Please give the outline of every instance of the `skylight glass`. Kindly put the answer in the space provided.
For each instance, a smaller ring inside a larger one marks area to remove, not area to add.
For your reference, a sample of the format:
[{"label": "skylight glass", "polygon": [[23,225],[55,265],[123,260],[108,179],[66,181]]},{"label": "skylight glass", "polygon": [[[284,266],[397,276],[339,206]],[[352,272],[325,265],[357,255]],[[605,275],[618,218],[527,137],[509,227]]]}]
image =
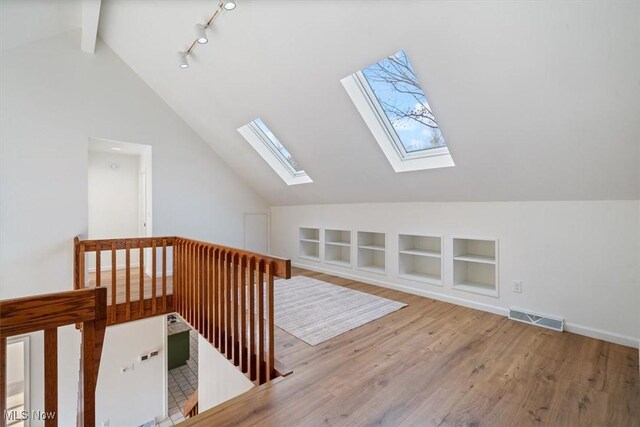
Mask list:
[{"label": "skylight glass", "polygon": [[405,52],[400,51],[366,68],[361,71],[386,117],[389,121],[405,152],[410,154],[442,147],[446,147],[444,139],[432,111]]},{"label": "skylight glass", "polygon": [[455,166],[447,145],[444,140],[442,133],[406,53],[400,51],[342,79],[341,83],[368,127],[390,164],[396,172],[406,172]]},{"label": "skylight glass", "polygon": [[263,132],[268,141],[271,145],[272,149],[275,149],[281,156],[294,170],[299,172],[301,169],[298,164],[285,147],[281,144],[277,138],[269,129],[263,122],[259,117],[252,122]]},{"label": "skylight glass", "polygon": [[238,131],[265,161],[283,180],[288,185],[293,185],[309,183],[313,182],[306,172],[303,170],[290,153],[261,119],[257,118],[238,129]]}]

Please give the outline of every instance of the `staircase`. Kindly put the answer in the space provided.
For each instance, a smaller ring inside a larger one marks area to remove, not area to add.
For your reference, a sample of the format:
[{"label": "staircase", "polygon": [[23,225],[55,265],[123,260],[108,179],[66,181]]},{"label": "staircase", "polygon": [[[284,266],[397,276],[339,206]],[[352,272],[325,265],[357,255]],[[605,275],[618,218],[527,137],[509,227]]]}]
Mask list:
[{"label": "staircase", "polygon": [[[82,334],[81,368],[78,425],[95,426],[95,389],[106,327],[127,322],[176,312],[216,348],[256,385],[268,383],[280,375],[276,368],[274,337],[274,277],[291,278],[290,260],[272,257],[242,250],[175,236],[162,237],[91,240],[74,239],[74,290],[52,294],[0,301],[0,414],[6,409],[6,337],[43,330],[45,338],[45,411],[57,412],[57,327],[74,323]],[[95,271],[88,272],[87,265],[90,256],[95,260]],[[57,426],[57,416],[45,421],[45,427]],[[124,255],[125,264],[119,268],[116,261],[119,253]],[[109,266],[108,272],[103,271],[102,265]],[[137,264],[132,262],[136,251]],[[7,425],[3,418],[0,425]]]}]

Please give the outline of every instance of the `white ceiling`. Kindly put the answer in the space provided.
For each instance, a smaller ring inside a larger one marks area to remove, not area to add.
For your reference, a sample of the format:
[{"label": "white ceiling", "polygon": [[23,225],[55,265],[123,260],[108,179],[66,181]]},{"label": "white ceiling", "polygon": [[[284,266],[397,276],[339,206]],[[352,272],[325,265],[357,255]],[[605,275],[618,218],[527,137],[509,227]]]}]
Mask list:
[{"label": "white ceiling", "polygon": [[[238,1],[237,9],[218,18],[207,45],[197,47],[187,70],[177,68],[176,52],[184,49],[194,40],[193,24],[205,22],[218,4],[216,0],[196,1],[103,0],[98,35],[250,184],[273,204],[347,203],[381,201],[476,201],[640,199],[640,2],[462,2],[391,1]],[[342,78],[402,48],[407,52],[437,117],[456,164],[453,168],[395,174],[341,85]],[[289,188],[235,130],[241,126],[261,116],[315,182]]]},{"label": "white ceiling", "polygon": [[81,23],[80,17],[82,6],[80,0],[0,0],[0,50],[10,49],[80,27]]}]

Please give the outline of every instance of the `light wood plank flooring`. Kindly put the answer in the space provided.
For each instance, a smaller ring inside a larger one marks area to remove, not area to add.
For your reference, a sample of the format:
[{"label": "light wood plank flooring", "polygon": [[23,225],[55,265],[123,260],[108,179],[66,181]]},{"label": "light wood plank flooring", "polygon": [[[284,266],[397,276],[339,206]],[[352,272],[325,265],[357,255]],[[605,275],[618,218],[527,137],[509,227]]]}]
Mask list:
[{"label": "light wood plank flooring", "polygon": [[[118,269],[116,272],[116,304],[126,303],[126,269]],[[130,300],[135,301],[139,300],[140,268],[130,268]],[[111,271],[101,271],[101,286],[107,287],[107,305],[111,305],[112,281],[112,276]],[[152,280],[151,276],[145,274],[143,279],[144,281],[144,299],[152,298]],[[160,274],[156,276],[156,296],[161,298],[162,292],[162,278]],[[96,273],[93,272],[89,274],[89,287],[96,287]],[[172,295],[172,276],[167,276],[167,295]]]},{"label": "light wood plank flooring", "polygon": [[408,307],[313,347],[279,329],[276,333],[276,357],[294,373],[274,384],[257,388],[184,424],[203,426],[350,426],[373,425],[398,426],[519,426],[538,425],[561,426],[640,426],[640,394],[638,372],[638,350],[569,333],[559,333],[511,321],[504,317],[314,272],[294,268],[294,274],[300,274],[407,303]]}]

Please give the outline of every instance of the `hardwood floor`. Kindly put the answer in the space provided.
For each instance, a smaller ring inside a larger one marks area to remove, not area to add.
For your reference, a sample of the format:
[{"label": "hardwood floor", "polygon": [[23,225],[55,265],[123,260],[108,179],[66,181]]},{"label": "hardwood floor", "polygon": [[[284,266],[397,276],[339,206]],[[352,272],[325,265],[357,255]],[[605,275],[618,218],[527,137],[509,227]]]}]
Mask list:
[{"label": "hardwood floor", "polygon": [[638,350],[569,333],[559,333],[511,321],[504,317],[306,270],[294,269],[294,275],[305,275],[336,284],[407,303],[408,307],[313,347],[279,329],[276,334],[276,357],[294,373],[269,386],[262,386],[188,421],[183,425],[214,426],[350,426],[373,425],[398,426],[511,426],[534,425],[565,426],[640,426],[640,393],[638,363]]},{"label": "hardwood floor", "polygon": [[[116,272],[116,304],[120,304],[126,301],[126,269],[118,269]],[[140,269],[136,267],[130,269],[130,300],[135,301],[139,300]],[[101,286],[107,287],[107,305],[111,305],[112,279],[111,271],[101,271]],[[145,274],[144,277],[143,294],[145,300],[152,297],[152,280],[151,276]],[[162,278],[159,273],[156,277],[156,294],[158,297],[162,295]],[[96,273],[92,271],[89,275],[89,287],[95,287],[96,283]],[[167,276],[167,295],[172,295],[172,276]]]}]

